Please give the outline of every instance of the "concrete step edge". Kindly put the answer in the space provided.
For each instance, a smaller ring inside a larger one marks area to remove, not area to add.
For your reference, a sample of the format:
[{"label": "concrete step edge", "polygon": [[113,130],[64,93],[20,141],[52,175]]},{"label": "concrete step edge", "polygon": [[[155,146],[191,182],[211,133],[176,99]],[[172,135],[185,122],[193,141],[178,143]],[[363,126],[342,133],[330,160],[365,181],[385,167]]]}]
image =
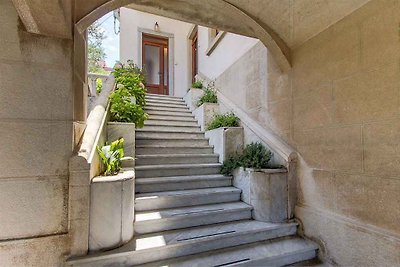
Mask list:
[{"label": "concrete step edge", "polygon": [[216,194],[239,193],[240,195],[241,191],[241,190],[235,187],[231,186],[227,187],[218,187],[210,188],[196,189],[184,190],[170,191],[156,192],[144,193],[136,194],[135,199],[135,201],[144,201],[147,199],[155,197],[161,198],[162,197],[197,197],[205,195]]},{"label": "concrete step edge", "polygon": [[148,165],[136,166],[135,169],[136,171],[160,169],[182,169],[201,168],[205,168],[209,167],[210,168],[216,167],[220,167],[223,165],[220,163],[201,163],[199,164],[168,164],[152,165]]},{"label": "concrete step edge", "polygon": [[175,176],[161,177],[141,178],[137,178],[135,181],[136,184],[155,184],[159,183],[180,182],[204,181],[223,180],[232,180],[232,176],[225,176],[221,174],[222,175],[208,175],[186,176]]}]

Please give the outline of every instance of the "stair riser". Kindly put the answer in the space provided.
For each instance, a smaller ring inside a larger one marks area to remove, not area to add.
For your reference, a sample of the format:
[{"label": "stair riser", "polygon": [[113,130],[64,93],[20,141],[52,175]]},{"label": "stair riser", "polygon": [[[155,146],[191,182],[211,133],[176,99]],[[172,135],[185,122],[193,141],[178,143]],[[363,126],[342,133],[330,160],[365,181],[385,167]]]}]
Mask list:
[{"label": "stair riser", "polygon": [[149,117],[152,117],[153,115],[158,116],[168,116],[173,117],[178,119],[179,118],[183,118],[187,119],[188,118],[193,119],[194,117],[192,113],[190,112],[178,112],[164,111],[152,110],[148,110],[145,112],[149,114]]},{"label": "stair riser", "polygon": [[210,142],[206,139],[182,139],[178,140],[158,139],[136,139],[136,145],[153,145],[158,146],[156,145],[163,146],[208,146]]},{"label": "stair riser", "polygon": [[137,193],[160,192],[167,191],[181,190],[185,190],[205,188],[221,187],[228,186],[232,186],[232,182],[230,178],[224,179],[215,179],[194,181],[172,182],[161,183],[145,184],[140,184],[136,183],[135,187]]},{"label": "stair riser", "polygon": [[162,209],[172,208],[201,205],[221,203],[232,202],[240,200],[240,193],[236,192],[226,192],[222,193],[218,193],[203,195],[190,195],[168,196],[160,196],[156,198],[140,199],[135,199],[135,210],[140,211],[144,211]]},{"label": "stair riser", "polygon": [[186,104],[184,100],[168,100],[158,99],[150,98],[146,98],[146,104],[163,104],[180,105],[185,105],[186,107]]},{"label": "stair riser", "polygon": [[182,117],[170,115],[149,115],[149,120],[164,120],[180,122],[197,122],[193,117],[192,115],[186,116],[187,117]]},{"label": "stair riser", "polygon": [[149,100],[153,100],[170,101],[180,101],[178,102],[184,101],[183,98],[177,97],[164,96],[150,95],[146,95],[146,101],[147,99]]},{"label": "stair riser", "polygon": [[178,157],[171,156],[169,157],[162,157],[148,158],[144,158],[138,157],[135,162],[136,166],[147,165],[151,165],[170,164],[183,164],[200,163],[198,164],[205,163],[218,163],[218,157],[213,156],[201,157],[192,156]]},{"label": "stair riser", "polygon": [[154,147],[148,148],[143,148],[137,147],[136,150],[136,154],[139,155],[144,155],[165,154],[206,154],[213,153],[213,148],[211,147],[192,147],[188,148],[170,147],[162,147],[158,148]]},{"label": "stair riser", "polygon": [[[150,262],[169,259],[208,251],[252,243],[255,242],[264,241],[272,239],[295,234],[296,230],[296,226],[292,228],[288,228],[272,230],[256,231],[248,233],[239,233],[235,235],[221,235],[213,240],[204,240],[198,239],[195,246],[192,244],[184,244],[180,246],[168,247],[164,247],[158,250],[156,254],[150,250],[137,251],[132,255],[130,263],[133,264],[142,264]],[[272,266],[270,265],[258,265],[261,266]]]},{"label": "stair riser", "polygon": [[200,139],[204,139],[204,133],[183,133],[175,132],[177,133],[163,132],[142,132],[136,131],[136,138],[146,137],[151,138],[161,138],[159,139],[166,138],[173,138],[178,139],[182,138],[191,139],[195,138]]},{"label": "stair riser", "polygon": [[200,175],[215,174],[219,174],[220,172],[220,167],[218,166],[217,167],[213,167],[191,168],[182,168],[160,169],[138,170],[136,170],[136,177],[138,178],[157,177],[178,176]]},{"label": "stair riser", "polygon": [[251,210],[236,210],[225,212],[221,212],[201,215],[188,217],[180,216],[175,217],[162,220],[158,222],[152,222],[148,221],[142,222],[135,222],[135,233],[138,234],[152,233],[157,232],[169,230],[180,229],[190,227],[220,223],[232,221],[243,220],[251,218]]},{"label": "stair riser", "polygon": [[189,108],[184,107],[180,108],[174,107],[166,107],[150,106],[146,106],[145,109],[146,113],[148,111],[161,111],[178,112],[182,112],[191,114],[191,111],[190,113]]},{"label": "stair riser", "polygon": [[[186,132],[200,132],[200,126],[197,125],[193,126],[165,126],[163,125],[159,126],[149,125],[145,125],[143,129],[155,131],[170,131],[179,133]],[[171,134],[170,132],[169,134]]]},{"label": "stair riser", "polygon": [[195,120],[191,121],[182,121],[164,120],[157,120],[149,119],[145,121],[145,125],[146,127],[150,125],[155,126],[169,126],[192,127],[199,127],[196,121]]},{"label": "stair riser", "polygon": [[180,104],[178,103],[167,103],[153,102],[150,101],[146,102],[146,108],[149,107],[158,107],[175,108],[181,108],[186,109],[187,107],[185,103]]}]

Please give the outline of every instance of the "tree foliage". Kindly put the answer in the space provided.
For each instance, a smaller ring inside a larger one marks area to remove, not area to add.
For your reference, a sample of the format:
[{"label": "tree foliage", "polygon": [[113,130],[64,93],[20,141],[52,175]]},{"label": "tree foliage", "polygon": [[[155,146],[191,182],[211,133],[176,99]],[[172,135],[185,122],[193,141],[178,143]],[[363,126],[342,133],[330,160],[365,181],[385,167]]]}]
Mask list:
[{"label": "tree foliage", "polygon": [[99,63],[105,60],[106,56],[104,48],[102,43],[106,36],[104,32],[98,23],[96,22],[89,26],[87,31],[88,33],[88,69],[89,73],[93,73],[104,74],[105,72]]}]

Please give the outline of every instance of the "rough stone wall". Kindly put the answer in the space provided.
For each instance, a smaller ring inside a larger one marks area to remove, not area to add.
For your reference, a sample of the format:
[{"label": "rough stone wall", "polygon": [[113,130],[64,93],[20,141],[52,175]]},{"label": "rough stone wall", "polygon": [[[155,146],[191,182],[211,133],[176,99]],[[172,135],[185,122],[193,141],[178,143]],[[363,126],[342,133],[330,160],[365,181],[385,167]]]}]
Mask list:
[{"label": "rough stone wall", "polygon": [[217,85],[222,92],[266,128],[274,132],[297,149],[301,157],[298,173],[299,195],[296,216],[302,221],[305,234],[311,238],[319,241],[324,248],[323,254],[329,262],[347,266],[398,266],[400,262],[400,178],[400,102],[400,37],[399,33],[400,13],[400,2],[396,0],[374,0],[295,49],[293,53],[293,68],[289,74],[282,74],[261,43],[248,52],[217,79]]},{"label": "rough stone wall", "polygon": [[71,57],[72,53],[72,41],[34,35],[25,32],[11,0],[2,0],[0,4],[0,134],[1,143],[0,156],[0,266],[58,266],[62,255],[66,253],[68,224],[68,160],[72,152],[72,124],[73,102]]}]

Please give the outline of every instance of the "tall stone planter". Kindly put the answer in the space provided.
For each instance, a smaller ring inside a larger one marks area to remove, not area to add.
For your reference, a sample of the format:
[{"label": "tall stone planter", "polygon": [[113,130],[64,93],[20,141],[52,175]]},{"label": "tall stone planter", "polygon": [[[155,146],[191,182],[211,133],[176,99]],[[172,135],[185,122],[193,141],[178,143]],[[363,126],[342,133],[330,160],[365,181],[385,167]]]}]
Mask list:
[{"label": "tall stone planter", "polygon": [[215,114],[219,113],[219,107],[218,103],[203,103],[201,106],[196,108],[193,112],[194,115],[196,119],[199,123],[202,131],[206,131],[208,124],[212,121]]},{"label": "tall stone planter", "polygon": [[243,127],[223,127],[212,130],[206,131],[205,135],[209,140],[210,145],[214,146],[214,152],[219,154],[219,162],[222,163],[230,156],[239,153],[243,150],[244,138],[244,134]]},{"label": "tall stone planter", "polygon": [[276,223],[288,221],[288,192],[287,171],[284,169],[263,169],[259,170],[251,169],[245,169],[241,167],[234,170],[233,175],[233,185],[242,190],[241,200],[249,205],[253,206],[252,217],[256,220],[267,222],[272,222]]},{"label": "tall stone planter", "polygon": [[[117,175],[111,176],[98,176],[93,178],[91,182],[90,211],[89,236],[89,251],[102,251],[112,249],[120,246],[133,239],[134,231],[133,225],[134,221],[134,204],[135,180],[134,161],[124,161],[121,172]],[[111,142],[124,137],[124,150],[125,156],[135,157],[135,123],[108,122],[107,127],[107,140]]]},{"label": "tall stone planter", "polygon": [[134,218],[134,191],[135,173],[132,169],[127,171],[121,171],[118,175],[110,176],[97,176],[92,179],[91,190],[90,226],[89,239],[89,251],[102,251],[112,249],[120,246],[126,243],[132,239],[134,232],[133,226]]},{"label": "tall stone planter", "polygon": [[199,100],[202,96],[204,94],[204,90],[202,89],[194,88],[190,88],[190,89],[185,95],[183,98],[185,102],[188,106],[191,111],[195,110],[197,108],[197,104]]}]

